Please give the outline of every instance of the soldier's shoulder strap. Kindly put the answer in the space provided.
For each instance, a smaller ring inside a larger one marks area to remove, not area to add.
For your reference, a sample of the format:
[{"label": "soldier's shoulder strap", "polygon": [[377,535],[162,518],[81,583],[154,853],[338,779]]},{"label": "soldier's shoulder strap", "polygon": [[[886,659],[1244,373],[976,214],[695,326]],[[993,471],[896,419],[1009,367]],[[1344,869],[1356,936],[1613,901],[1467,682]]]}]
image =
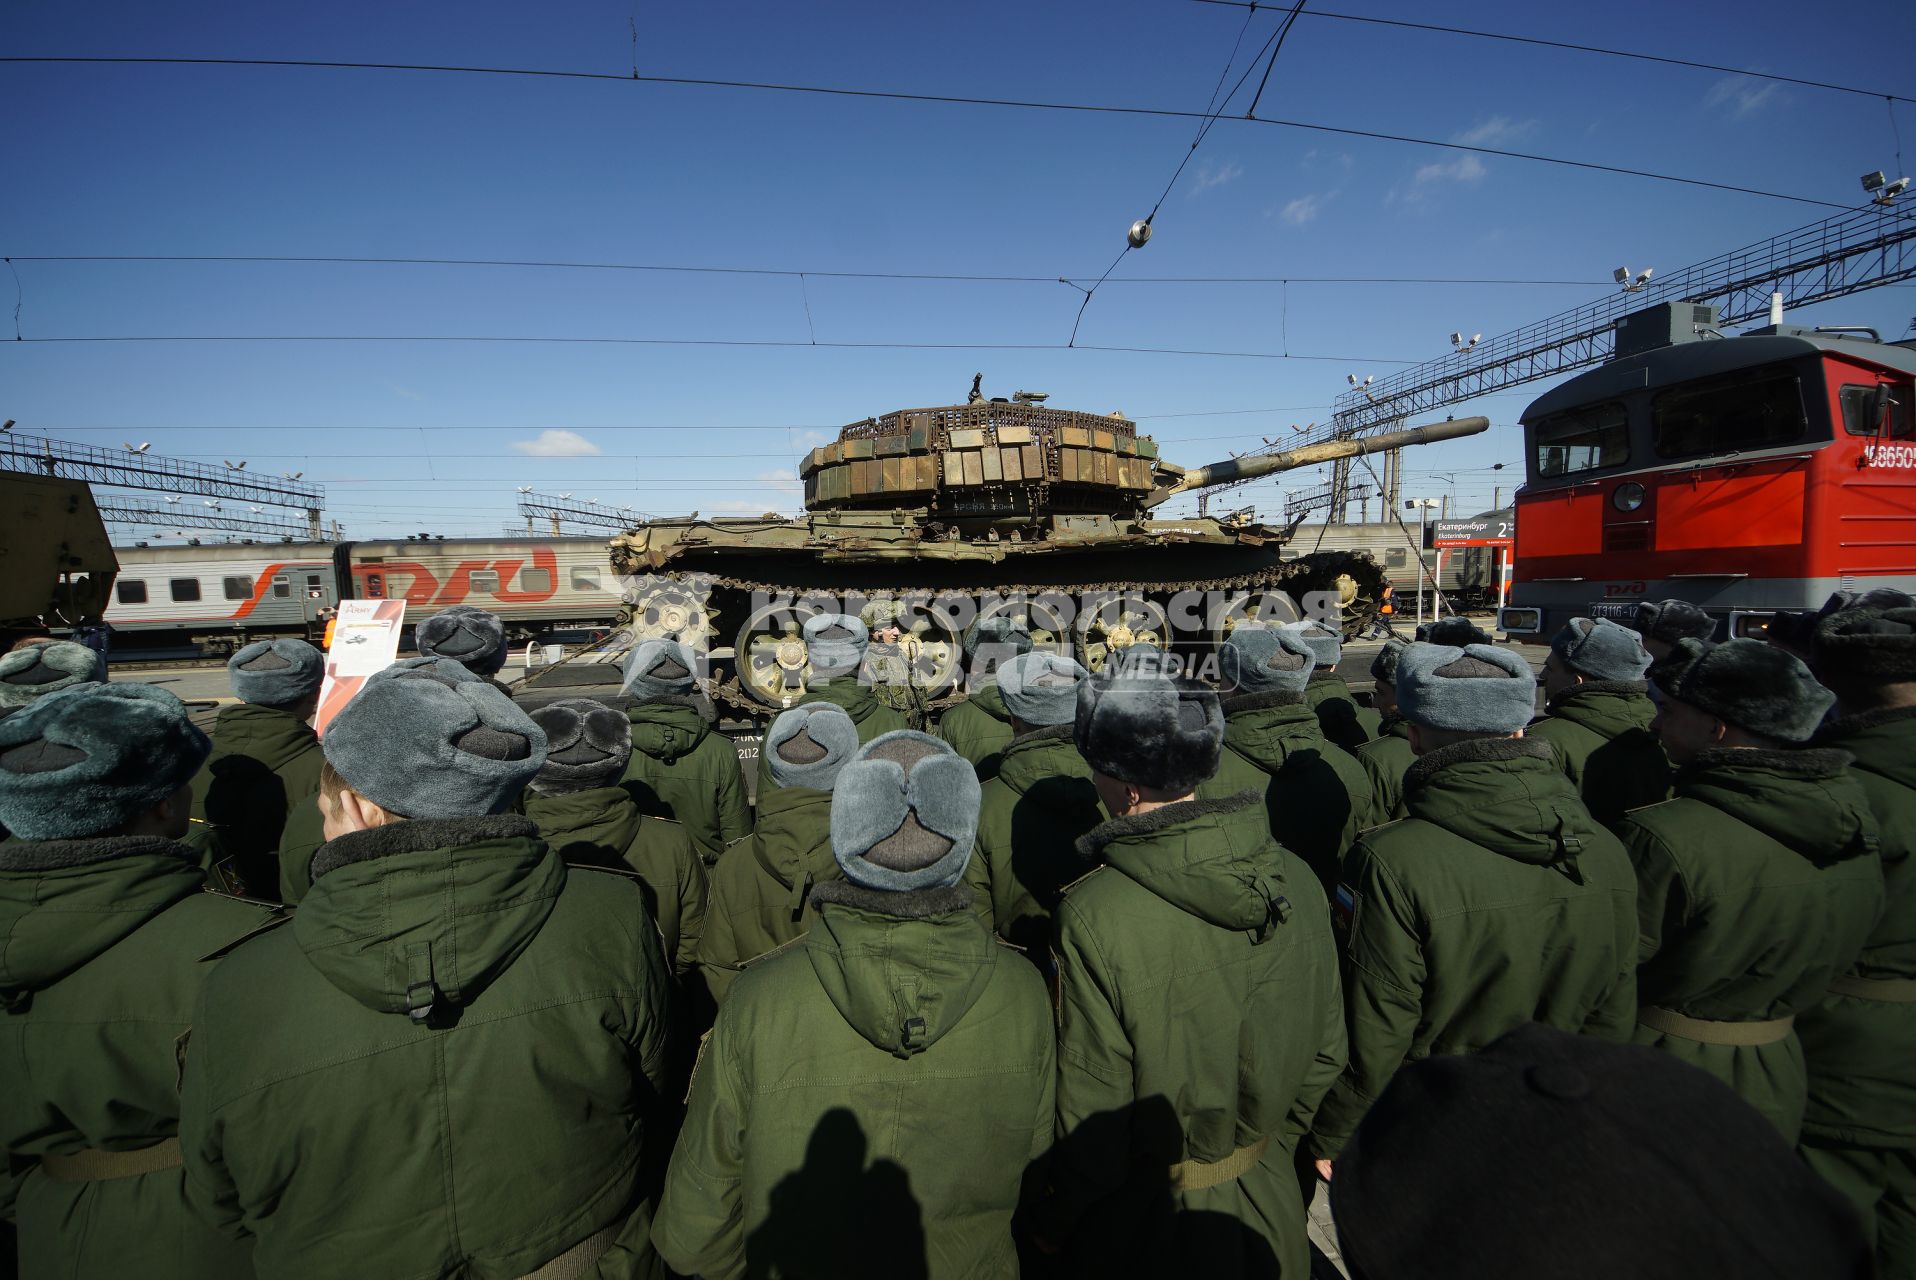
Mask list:
[{"label": "soldier's shoulder strap", "polygon": [[[246,899],[235,899],[256,906],[263,906],[272,913],[270,917],[210,952],[200,957],[200,963],[207,963],[224,957],[247,942],[282,926],[292,920],[292,912],[283,907],[273,904],[262,904]],[[230,895],[213,894],[220,897],[230,897]]]},{"label": "soldier's shoulder strap", "polygon": [[754,967],[802,945],[805,941],[806,935],[802,933],[782,944],[752,957],[739,961],[736,967],[741,971]]}]

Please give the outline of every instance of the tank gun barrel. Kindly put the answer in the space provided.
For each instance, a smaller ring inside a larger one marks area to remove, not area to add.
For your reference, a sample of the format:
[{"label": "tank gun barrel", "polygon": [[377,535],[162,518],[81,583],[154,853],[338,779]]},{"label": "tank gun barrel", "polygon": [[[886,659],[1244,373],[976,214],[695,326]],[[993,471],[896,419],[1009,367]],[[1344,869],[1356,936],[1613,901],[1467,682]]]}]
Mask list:
[{"label": "tank gun barrel", "polygon": [[1397,431],[1317,443],[1275,453],[1250,455],[1218,462],[1199,468],[1181,469],[1161,464],[1158,474],[1159,483],[1145,501],[1146,507],[1155,507],[1174,495],[1233,482],[1246,481],[1293,469],[1363,455],[1475,435],[1488,429],[1489,420],[1482,415],[1422,425]]}]

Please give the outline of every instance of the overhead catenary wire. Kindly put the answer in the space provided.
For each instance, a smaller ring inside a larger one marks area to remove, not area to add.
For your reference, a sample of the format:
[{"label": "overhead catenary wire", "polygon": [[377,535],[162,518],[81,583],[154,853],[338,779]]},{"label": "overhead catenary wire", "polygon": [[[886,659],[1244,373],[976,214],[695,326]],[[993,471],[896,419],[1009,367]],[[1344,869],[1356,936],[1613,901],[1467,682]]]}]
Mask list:
[{"label": "overhead catenary wire", "polygon": [[[631,76],[615,73],[522,68],[296,59],[279,59],[0,55],[0,64],[206,66],[283,68],[511,76],[803,94],[844,98],[1196,120],[1208,119],[1208,112],[1114,104],[1072,103],[1038,100],[734,80],[701,77]],[[1242,123],[1475,153],[1845,210],[1853,205],[1730,183],[1468,143],[1268,117],[1256,117]]]}]

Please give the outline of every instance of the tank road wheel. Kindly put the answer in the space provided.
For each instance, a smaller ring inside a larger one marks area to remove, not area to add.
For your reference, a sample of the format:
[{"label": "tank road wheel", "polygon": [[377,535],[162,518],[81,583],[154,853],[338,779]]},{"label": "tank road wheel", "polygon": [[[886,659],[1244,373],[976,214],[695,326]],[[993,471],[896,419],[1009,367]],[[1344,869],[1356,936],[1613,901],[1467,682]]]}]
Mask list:
[{"label": "tank road wheel", "polygon": [[1109,654],[1141,642],[1167,650],[1170,633],[1163,607],[1144,595],[1125,594],[1099,601],[1080,615],[1074,630],[1074,648],[1078,661],[1090,671],[1100,671]]},{"label": "tank road wheel", "polygon": [[755,612],[739,630],[735,658],[738,687],[752,699],[776,710],[795,704],[805,692],[811,671],[801,629],[804,619],[818,611],[801,605],[789,607],[766,607]]},{"label": "tank road wheel", "polygon": [[713,621],[715,612],[709,604],[711,589],[709,582],[697,577],[681,579],[645,575],[633,580],[623,591],[626,607],[626,623],[635,644],[654,639],[669,639],[703,652],[709,639],[718,633]]},{"label": "tank road wheel", "polygon": [[1208,629],[1215,640],[1221,641],[1240,625],[1259,625],[1273,628],[1300,620],[1301,616],[1297,605],[1286,592],[1274,589],[1237,592],[1216,607],[1208,620]]},{"label": "tank road wheel", "polygon": [[981,619],[1000,615],[1025,620],[1034,649],[1062,653],[1071,642],[1070,630],[1065,620],[1065,613],[1052,603],[1041,598],[1027,600],[1013,599],[996,601],[986,607],[979,615]]}]

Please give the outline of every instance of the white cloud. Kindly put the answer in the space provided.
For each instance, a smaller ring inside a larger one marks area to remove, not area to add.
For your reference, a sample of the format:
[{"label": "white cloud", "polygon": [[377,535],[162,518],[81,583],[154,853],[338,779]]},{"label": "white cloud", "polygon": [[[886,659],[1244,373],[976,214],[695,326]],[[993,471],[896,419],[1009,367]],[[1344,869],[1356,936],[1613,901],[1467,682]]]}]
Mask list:
[{"label": "white cloud", "polygon": [[1295,226],[1302,226],[1315,219],[1332,196],[1330,195],[1310,193],[1288,201],[1278,212],[1278,216],[1285,222]]},{"label": "white cloud", "polygon": [[1480,122],[1470,129],[1453,135],[1451,141],[1465,145],[1488,147],[1504,147],[1527,138],[1536,131],[1539,122],[1534,119],[1516,121],[1502,115],[1496,115]]},{"label": "white cloud", "polygon": [[795,494],[801,492],[802,486],[794,471],[786,470],[760,472],[754,476],[754,480],[783,494]]},{"label": "white cloud", "polygon": [[573,457],[599,455],[603,452],[600,447],[573,431],[561,429],[545,429],[535,439],[512,442],[511,447],[522,454],[535,457]]},{"label": "white cloud", "polygon": [[391,388],[396,395],[411,401],[424,401],[426,396],[412,389],[396,385]]},{"label": "white cloud", "polygon": [[1241,177],[1244,171],[1240,165],[1227,161],[1214,165],[1210,161],[1202,162],[1195,176],[1194,183],[1189,195],[1194,197],[1208,190],[1225,185]]},{"label": "white cloud", "polygon": [[1706,94],[1704,104],[1707,109],[1723,109],[1733,121],[1747,118],[1768,105],[1785,101],[1780,84],[1774,81],[1761,81],[1751,76],[1738,74],[1726,77],[1715,82]]},{"label": "white cloud", "polygon": [[1415,171],[1414,182],[1421,185],[1443,182],[1469,183],[1482,179],[1488,172],[1487,166],[1474,155],[1465,154],[1449,162],[1426,164]]}]

